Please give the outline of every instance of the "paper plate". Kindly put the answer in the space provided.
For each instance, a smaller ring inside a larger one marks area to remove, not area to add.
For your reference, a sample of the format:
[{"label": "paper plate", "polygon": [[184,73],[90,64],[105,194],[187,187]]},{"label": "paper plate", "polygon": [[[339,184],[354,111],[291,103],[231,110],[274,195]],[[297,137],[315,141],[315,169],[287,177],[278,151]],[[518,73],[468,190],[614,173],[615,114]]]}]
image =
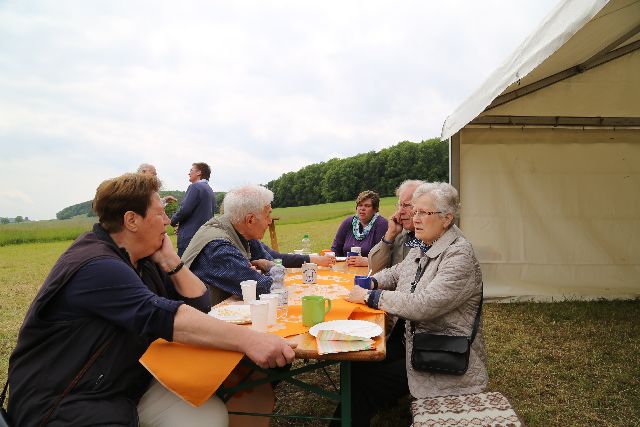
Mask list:
[{"label": "paper plate", "polygon": [[378,336],[382,333],[382,327],[372,322],[359,320],[336,320],[332,321],[328,321],[317,324],[310,328],[309,333],[316,338],[319,330],[333,330],[345,334],[368,338],[372,338]]},{"label": "paper plate", "polygon": [[338,262],[342,262],[346,261],[347,257],[336,257],[336,261]]},{"label": "paper plate", "polygon": [[250,305],[232,304],[227,305],[220,305],[212,308],[212,310],[208,314],[213,317],[230,323],[241,324],[246,324],[251,323]]}]

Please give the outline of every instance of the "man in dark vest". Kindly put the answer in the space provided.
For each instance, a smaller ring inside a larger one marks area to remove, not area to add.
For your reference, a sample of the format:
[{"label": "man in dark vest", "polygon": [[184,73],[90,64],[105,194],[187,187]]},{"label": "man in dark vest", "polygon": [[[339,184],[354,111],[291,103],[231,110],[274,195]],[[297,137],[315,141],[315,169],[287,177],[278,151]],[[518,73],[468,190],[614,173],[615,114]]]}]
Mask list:
[{"label": "man in dark vest", "polygon": [[208,288],[179,260],[164,229],[169,223],[158,195],[159,183],[155,177],[141,174],[128,174],[102,182],[98,188],[92,205],[100,220],[93,231],[80,236],[57,261],[28,311],[9,362],[9,395],[8,412],[12,424],[17,426],[108,425],[112,426],[169,425],[178,420],[188,426],[225,425],[228,420],[225,405],[215,397],[196,409],[183,402],[151,377],[138,360],[156,338],[243,352],[261,367],[284,366],[295,358],[291,345],[275,335],[258,333],[246,328],[219,321],[205,314],[211,308]]}]

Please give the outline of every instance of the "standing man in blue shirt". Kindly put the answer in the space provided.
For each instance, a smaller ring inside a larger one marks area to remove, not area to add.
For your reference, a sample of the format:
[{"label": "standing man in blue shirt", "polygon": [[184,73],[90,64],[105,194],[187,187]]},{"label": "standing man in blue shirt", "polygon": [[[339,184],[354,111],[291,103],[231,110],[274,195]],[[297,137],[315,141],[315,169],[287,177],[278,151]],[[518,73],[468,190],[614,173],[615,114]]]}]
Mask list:
[{"label": "standing man in blue shirt", "polygon": [[189,243],[196,232],[204,223],[213,217],[216,203],[215,194],[209,184],[209,180],[211,173],[210,167],[205,163],[193,163],[188,175],[190,183],[179,210],[175,213],[171,219],[171,226],[178,227],[177,236],[178,255],[182,256]]}]

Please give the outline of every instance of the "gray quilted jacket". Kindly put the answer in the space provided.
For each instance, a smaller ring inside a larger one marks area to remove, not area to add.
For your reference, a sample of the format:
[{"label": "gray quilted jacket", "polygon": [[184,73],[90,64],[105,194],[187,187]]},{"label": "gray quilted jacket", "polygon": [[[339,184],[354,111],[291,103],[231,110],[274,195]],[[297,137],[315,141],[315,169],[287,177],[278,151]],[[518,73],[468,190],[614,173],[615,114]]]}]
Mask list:
[{"label": "gray quilted jacket", "polygon": [[[379,288],[384,290],[379,298],[379,307],[392,315],[416,322],[416,332],[426,332],[447,335],[470,335],[481,295],[481,270],[470,243],[465,239],[459,228],[453,225],[424,255],[419,248],[413,248],[403,262],[380,272],[373,276],[378,280]],[[469,368],[463,376],[425,373],[413,370],[410,360],[412,341],[409,320],[406,325],[407,376],[410,393],[417,398],[483,392],[488,382],[486,359],[481,320],[470,354]],[[418,266],[427,267],[413,294],[410,291]]]}]

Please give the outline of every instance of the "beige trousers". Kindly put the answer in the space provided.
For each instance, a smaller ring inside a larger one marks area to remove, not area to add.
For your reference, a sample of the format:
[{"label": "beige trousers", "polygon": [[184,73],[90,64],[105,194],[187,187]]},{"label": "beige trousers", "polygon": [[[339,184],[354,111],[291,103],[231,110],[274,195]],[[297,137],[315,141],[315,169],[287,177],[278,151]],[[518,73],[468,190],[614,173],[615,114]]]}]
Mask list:
[{"label": "beige trousers", "polygon": [[156,379],[152,379],[151,385],[141,399],[137,407],[141,427],[171,427],[175,426],[198,427],[227,427],[229,421],[226,405],[215,395],[199,407],[195,407],[183,400],[160,384]]}]

